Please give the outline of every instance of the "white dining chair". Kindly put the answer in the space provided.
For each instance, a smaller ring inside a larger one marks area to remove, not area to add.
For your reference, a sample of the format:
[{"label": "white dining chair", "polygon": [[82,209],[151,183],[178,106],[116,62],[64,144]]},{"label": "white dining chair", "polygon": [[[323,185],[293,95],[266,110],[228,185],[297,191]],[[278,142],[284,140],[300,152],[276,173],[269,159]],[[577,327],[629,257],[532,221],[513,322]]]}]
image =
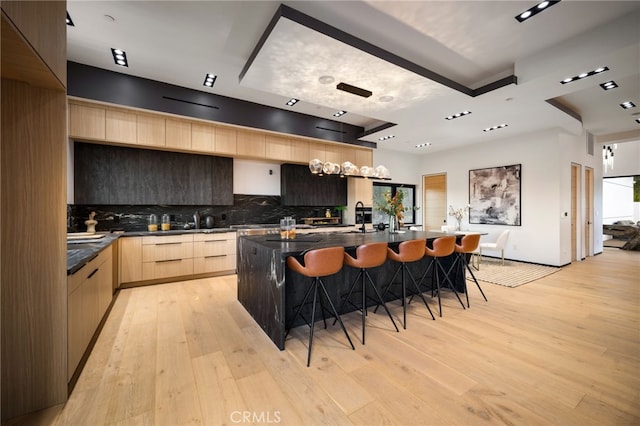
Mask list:
[{"label": "white dining chair", "polygon": [[502,264],[504,267],[504,250],[506,246],[510,232],[509,230],[504,230],[498,237],[495,242],[484,243],[480,243],[476,254],[478,255],[477,264],[476,269],[479,270],[483,251],[499,251],[501,255],[502,260]]}]

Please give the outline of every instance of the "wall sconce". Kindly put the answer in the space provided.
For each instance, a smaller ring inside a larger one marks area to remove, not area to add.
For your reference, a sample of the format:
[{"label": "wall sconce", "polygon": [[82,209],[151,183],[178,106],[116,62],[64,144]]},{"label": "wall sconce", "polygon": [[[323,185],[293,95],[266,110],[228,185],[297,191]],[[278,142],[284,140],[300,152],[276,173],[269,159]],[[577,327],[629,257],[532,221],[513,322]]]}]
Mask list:
[{"label": "wall sconce", "polygon": [[614,152],[617,148],[617,143],[612,145],[603,145],[603,160],[604,172],[606,173],[610,167],[612,171],[614,167]]}]

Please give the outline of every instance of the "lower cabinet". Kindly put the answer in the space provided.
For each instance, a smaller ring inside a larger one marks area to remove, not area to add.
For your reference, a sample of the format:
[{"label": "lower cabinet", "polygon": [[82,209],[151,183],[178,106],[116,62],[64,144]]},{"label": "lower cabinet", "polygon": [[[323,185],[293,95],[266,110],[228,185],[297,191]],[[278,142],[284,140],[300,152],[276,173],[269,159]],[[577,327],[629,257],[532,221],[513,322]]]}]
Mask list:
[{"label": "lower cabinet", "polygon": [[77,367],[111,302],[113,294],[112,285],[112,246],[104,250],[95,258],[74,274],[68,277],[68,358],[67,364],[68,381],[72,377]]},{"label": "lower cabinet", "polygon": [[236,232],[222,232],[220,233],[203,233],[168,235],[158,235],[138,237],[126,237],[120,238],[119,263],[119,284],[133,283],[143,281],[170,281],[175,278],[206,274],[235,273],[236,265]]},{"label": "lower cabinet", "polygon": [[193,234],[183,234],[181,235],[151,236],[142,237],[142,280],[151,280],[188,275],[193,275]]},{"label": "lower cabinet", "polygon": [[198,234],[194,235],[194,274],[212,273],[230,271],[235,271],[236,267],[236,232],[227,232],[229,233],[205,234]]}]

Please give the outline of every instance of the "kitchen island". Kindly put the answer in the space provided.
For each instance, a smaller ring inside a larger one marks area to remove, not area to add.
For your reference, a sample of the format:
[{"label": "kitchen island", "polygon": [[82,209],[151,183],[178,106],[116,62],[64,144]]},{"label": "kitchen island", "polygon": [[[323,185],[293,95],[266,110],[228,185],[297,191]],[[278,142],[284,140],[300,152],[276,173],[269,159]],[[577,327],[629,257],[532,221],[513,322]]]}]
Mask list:
[{"label": "kitchen island", "polygon": [[[407,231],[395,234],[382,231],[370,233],[322,233],[302,234],[291,240],[281,240],[278,235],[239,236],[237,260],[238,299],[245,308],[280,350],[284,349],[286,328],[304,324],[304,320],[300,317],[296,323],[290,324],[295,307],[301,303],[305,292],[310,284],[310,279],[293,272],[286,267],[286,258],[294,255],[301,261],[305,251],[322,248],[341,246],[354,257],[357,246],[374,242],[387,242],[391,248],[397,250],[397,246],[403,241],[415,239],[426,239],[429,246],[434,239],[448,234],[436,232]],[[339,273],[322,279],[335,306],[340,306],[343,295],[347,293],[359,270],[345,266]],[[382,292],[392,277],[399,264],[388,260],[385,264],[371,271],[377,287]],[[409,269],[418,281],[430,263],[431,258],[425,258],[420,261],[409,264]],[[454,284],[459,293],[464,287],[465,274],[461,272],[455,275]],[[385,300],[392,300],[399,297],[388,291]],[[356,310],[355,306],[346,303],[345,311]],[[308,311],[303,310],[303,317],[310,318]],[[444,262],[449,265],[453,260],[452,256]],[[429,287],[431,282],[430,276],[425,281]],[[397,287],[395,293],[401,293]],[[370,306],[376,305],[370,301]],[[406,290],[410,293],[409,285]]]}]

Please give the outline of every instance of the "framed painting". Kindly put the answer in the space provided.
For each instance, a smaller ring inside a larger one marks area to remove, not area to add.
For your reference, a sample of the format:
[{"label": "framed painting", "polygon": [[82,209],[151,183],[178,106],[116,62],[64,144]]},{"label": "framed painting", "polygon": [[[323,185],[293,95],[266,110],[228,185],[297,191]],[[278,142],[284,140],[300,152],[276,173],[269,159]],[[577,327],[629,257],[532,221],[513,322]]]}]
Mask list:
[{"label": "framed painting", "polygon": [[470,206],[469,219],[469,224],[487,224],[521,226],[521,164],[507,166],[479,169],[469,171],[469,202]]}]

